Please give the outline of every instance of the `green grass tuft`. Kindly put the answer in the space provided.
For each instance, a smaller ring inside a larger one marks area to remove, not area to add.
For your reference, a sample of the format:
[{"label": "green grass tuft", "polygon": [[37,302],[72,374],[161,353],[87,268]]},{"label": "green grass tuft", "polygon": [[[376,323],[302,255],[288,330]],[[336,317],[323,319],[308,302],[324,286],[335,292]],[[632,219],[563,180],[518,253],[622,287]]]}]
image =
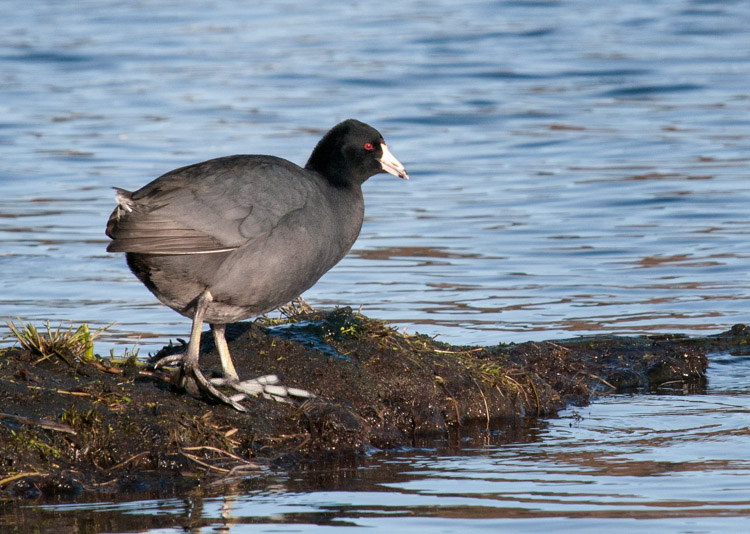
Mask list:
[{"label": "green grass tuft", "polygon": [[90,361],[94,359],[94,339],[115,323],[112,323],[91,333],[87,324],[83,324],[74,330],[72,324],[68,329],[64,329],[61,324],[53,330],[48,320],[46,324],[46,332],[41,332],[31,323],[23,324],[18,328],[12,321],[8,321],[8,326],[19,345],[24,349],[41,356],[37,363],[56,356],[72,366],[73,360]]}]

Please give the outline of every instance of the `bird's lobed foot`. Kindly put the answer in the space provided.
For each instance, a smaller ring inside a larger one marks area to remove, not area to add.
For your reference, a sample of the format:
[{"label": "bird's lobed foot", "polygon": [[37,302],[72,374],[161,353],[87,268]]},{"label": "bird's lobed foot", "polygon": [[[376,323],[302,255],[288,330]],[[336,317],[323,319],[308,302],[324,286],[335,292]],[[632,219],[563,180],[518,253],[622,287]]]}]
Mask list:
[{"label": "bird's lobed foot", "polygon": [[217,378],[211,380],[212,384],[220,386],[228,386],[241,393],[230,398],[237,400],[251,395],[253,396],[262,395],[266,398],[275,400],[281,402],[290,402],[290,398],[306,399],[314,397],[314,394],[304,389],[288,387],[281,385],[278,376],[274,375],[266,375],[256,378],[243,381],[238,381],[225,378]]},{"label": "bird's lobed foot", "polygon": [[245,412],[248,410],[237,402],[242,399],[231,398],[218,391],[211,382],[202,373],[197,367],[187,364],[183,364],[179,377],[177,385],[182,388],[186,389],[191,395],[198,396],[203,396],[228,405],[241,412]]},{"label": "bird's lobed foot", "polygon": [[[291,402],[293,398],[298,399],[307,399],[315,397],[313,393],[300,388],[282,386],[277,375],[270,374],[243,381],[230,378],[217,378],[207,379],[197,367],[187,365],[182,353],[165,357],[154,363],[154,370],[164,366],[181,365],[180,373],[176,385],[196,397],[203,396],[228,405],[241,412],[248,410],[238,403],[247,397],[261,395],[267,399],[272,399],[279,402]],[[226,395],[219,391],[215,386],[226,386],[238,392],[234,395]]]}]

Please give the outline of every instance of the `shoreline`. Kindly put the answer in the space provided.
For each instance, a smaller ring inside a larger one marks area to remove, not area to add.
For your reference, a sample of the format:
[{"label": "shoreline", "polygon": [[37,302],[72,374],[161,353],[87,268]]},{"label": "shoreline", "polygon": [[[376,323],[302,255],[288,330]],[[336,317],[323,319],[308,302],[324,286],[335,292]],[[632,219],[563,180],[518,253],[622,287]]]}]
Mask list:
[{"label": "shoreline", "polygon": [[[331,311],[302,311],[283,321],[237,323],[227,327],[227,340],[241,379],[276,373],[285,386],[310,390],[316,397],[287,403],[254,396],[242,401],[247,413],[196,398],[171,386],[173,369],[154,370],[134,357],[120,362],[90,354],[85,357],[47,357],[16,347],[0,347],[0,497],[20,499],[192,487],[203,482],[246,478],[273,468],[412,445],[423,439],[479,425],[486,427],[520,424],[525,418],[550,417],[569,405],[586,406],[594,396],[630,391],[700,392],[706,385],[705,372],[710,351],[747,351],[750,329],[742,324],[717,335],[694,337],[679,335],[637,336],[603,336],[486,346],[452,346],[424,335],[403,335],[387,324],[342,308]],[[202,336],[201,367],[205,370],[220,368],[211,336]],[[167,345],[151,360],[184,350],[183,345]]]}]

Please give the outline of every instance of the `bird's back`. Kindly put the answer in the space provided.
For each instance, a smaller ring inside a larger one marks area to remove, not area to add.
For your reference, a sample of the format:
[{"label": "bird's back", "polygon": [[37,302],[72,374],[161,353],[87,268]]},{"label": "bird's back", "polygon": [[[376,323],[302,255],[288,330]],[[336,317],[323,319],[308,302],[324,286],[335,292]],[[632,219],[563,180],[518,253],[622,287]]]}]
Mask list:
[{"label": "bird's back", "polygon": [[189,316],[190,302],[204,289],[210,290],[215,300],[206,320],[220,322],[233,321],[270,310],[297,296],[312,285],[347,253],[359,233],[364,211],[360,187],[337,189],[316,173],[301,168],[285,160],[269,156],[231,156],[184,167],[163,175],[132,194],[118,193],[120,203],[110,218],[107,233],[113,240],[107,250],[128,253],[128,263],[134,272],[162,302]]}]

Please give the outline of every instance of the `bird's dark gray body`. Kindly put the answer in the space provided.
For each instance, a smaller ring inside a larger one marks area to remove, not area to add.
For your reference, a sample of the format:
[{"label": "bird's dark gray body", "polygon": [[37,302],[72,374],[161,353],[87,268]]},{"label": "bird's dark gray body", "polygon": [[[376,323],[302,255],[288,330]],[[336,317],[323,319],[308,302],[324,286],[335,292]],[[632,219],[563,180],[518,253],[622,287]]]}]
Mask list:
[{"label": "bird's dark gray body", "polygon": [[[364,209],[361,185],[370,177],[383,171],[408,180],[404,167],[390,152],[378,130],[356,120],[347,120],[333,127],[318,143],[304,168],[278,157],[241,155],[218,158],[171,171],[133,193],[119,189],[116,198],[118,204],[109,219],[106,234],[113,239],[106,250],[125,253],[131,270],[163,303],[193,320],[190,341],[184,355],[163,357],[155,366],[179,362],[182,368],[176,385],[190,389],[192,384],[205,395],[244,411],[237,401],[216,390],[214,381],[205,378],[198,366],[202,323],[210,323],[222,365],[222,383],[246,395],[272,391],[278,396],[280,386],[274,386],[272,375],[240,382],[225,339],[225,325],[271,310],[299,296],[347,254],[358,236],[363,221]],[[310,396],[309,392],[297,389],[296,396]],[[281,388],[291,395],[294,388]]]},{"label": "bird's dark gray body", "polygon": [[167,173],[134,193],[120,192],[127,202],[115,210],[110,221],[112,240],[108,251],[126,251],[128,264],[134,273],[164,304],[189,317],[194,313],[193,300],[207,288],[215,298],[205,314],[208,323],[234,322],[269,311],[296,298],[346,255],[359,234],[364,214],[364,204],[360,187],[341,187],[332,185],[318,173],[307,172],[286,160],[269,156],[231,156],[211,160]]}]

